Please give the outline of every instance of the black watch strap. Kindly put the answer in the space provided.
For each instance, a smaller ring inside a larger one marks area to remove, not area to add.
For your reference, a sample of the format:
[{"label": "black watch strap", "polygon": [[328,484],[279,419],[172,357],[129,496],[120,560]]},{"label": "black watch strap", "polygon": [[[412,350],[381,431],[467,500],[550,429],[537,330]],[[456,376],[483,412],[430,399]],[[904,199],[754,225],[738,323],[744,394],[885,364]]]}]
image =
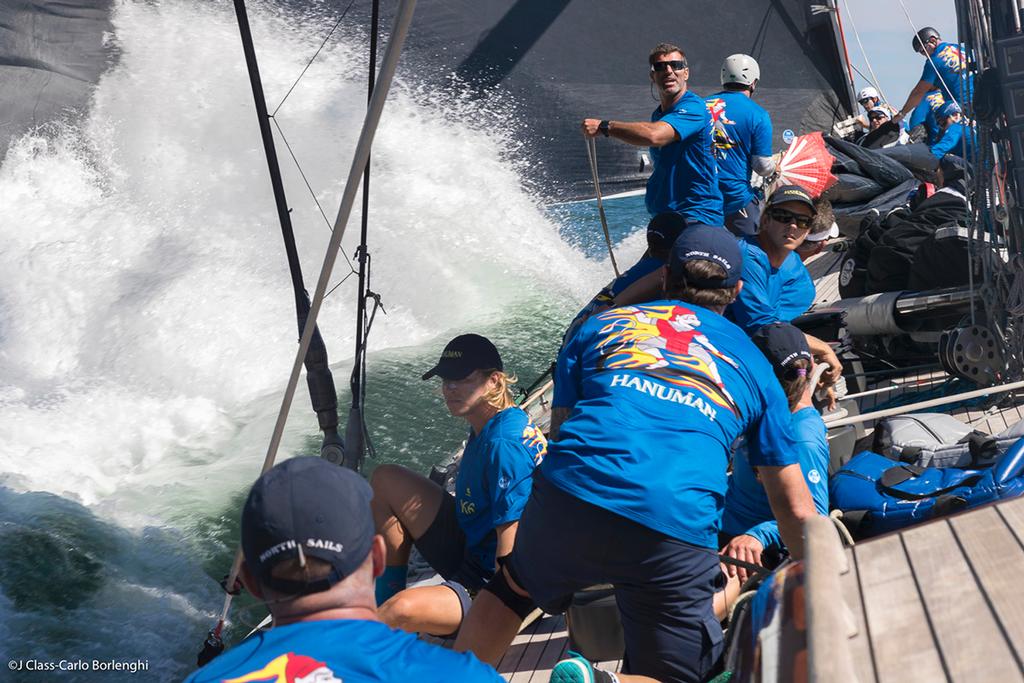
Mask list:
[{"label": "black watch strap", "polygon": [[605,137],[609,136],[609,120],[602,120],[599,125],[598,129]]}]

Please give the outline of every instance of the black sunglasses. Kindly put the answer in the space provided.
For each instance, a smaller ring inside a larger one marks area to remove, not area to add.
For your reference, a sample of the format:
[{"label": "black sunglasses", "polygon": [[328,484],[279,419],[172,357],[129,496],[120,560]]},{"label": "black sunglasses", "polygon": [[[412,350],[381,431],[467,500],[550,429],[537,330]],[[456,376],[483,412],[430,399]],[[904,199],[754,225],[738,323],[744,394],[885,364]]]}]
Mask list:
[{"label": "black sunglasses", "polygon": [[787,210],[779,208],[771,208],[766,212],[770,219],[785,224],[795,224],[799,229],[808,229],[814,217],[797,214]]},{"label": "black sunglasses", "polygon": [[651,71],[658,72],[664,72],[668,67],[677,72],[688,67],[686,60],[669,60],[667,61],[658,61],[651,64]]}]

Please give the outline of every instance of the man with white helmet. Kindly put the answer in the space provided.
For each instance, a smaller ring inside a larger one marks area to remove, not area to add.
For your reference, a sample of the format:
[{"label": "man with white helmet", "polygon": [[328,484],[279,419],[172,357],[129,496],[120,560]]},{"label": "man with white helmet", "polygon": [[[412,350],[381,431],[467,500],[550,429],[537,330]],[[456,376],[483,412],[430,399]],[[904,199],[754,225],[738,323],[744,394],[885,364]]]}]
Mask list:
[{"label": "man with white helmet", "polygon": [[889,119],[893,118],[896,113],[895,109],[886,103],[882,102],[881,97],[877,89],[871,86],[868,86],[861,89],[857,96],[857,101],[865,109],[865,114],[861,114],[857,116],[858,123],[866,130],[870,130],[870,114],[871,110],[881,107],[886,111]]},{"label": "man with white helmet", "polygon": [[760,217],[760,197],[750,184],[751,172],[768,177],[775,169],[775,162],[772,156],[772,124],[768,112],[751,99],[760,77],[758,64],[752,57],[742,54],[735,54],[726,58],[722,66],[721,81],[724,90],[705,99],[706,105],[712,119],[713,131],[713,145],[718,165],[718,183],[723,196],[726,227],[739,236],[755,234]]}]

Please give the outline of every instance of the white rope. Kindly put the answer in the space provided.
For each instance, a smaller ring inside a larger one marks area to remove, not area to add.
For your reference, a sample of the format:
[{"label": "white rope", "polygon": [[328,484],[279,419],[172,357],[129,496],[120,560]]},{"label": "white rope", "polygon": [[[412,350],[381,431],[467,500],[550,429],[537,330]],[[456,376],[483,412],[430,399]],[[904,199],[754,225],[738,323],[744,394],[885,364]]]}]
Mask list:
[{"label": "white rope", "polygon": [[595,189],[597,206],[610,259],[616,278],[620,276],[612,245],[603,204],[598,175],[596,153],[596,144],[595,139],[587,136],[586,140],[589,160]]},{"label": "white rope", "polygon": [[849,2],[844,2],[846,11],[855,34],[855,37],[871,77],[871,82],[878,91],[882,101],[888,104],[888,100],[884,93],[876,76],[866,51],[863,46],[855,20],[853,15],[852,8]]},{"label": "white rope", "polygon": [[[296,356],[261,472],[269,470],[274,464],[297,385],[316,325],[317,318],[326,292],[360,182],[384,105],[411,22],[416,0],[401,0],[389,41],[382,61],[378,78],[356,147],[331,239],[326,252],[320,275]],[[237,578],[242,558],[242,550],[239,546],[231,571],[225,584],[229,589],[233,587]],[[226,621],[232,598],[229,592],[226,596],[220,620]]]}]

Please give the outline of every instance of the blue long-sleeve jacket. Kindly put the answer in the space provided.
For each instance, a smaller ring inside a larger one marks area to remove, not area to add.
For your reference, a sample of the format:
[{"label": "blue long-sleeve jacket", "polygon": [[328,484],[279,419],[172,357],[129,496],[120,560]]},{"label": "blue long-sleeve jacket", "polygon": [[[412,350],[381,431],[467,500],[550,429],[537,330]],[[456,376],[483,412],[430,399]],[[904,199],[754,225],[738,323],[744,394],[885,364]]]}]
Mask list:
[{"label": "blue long-sleeve jacket", "polygon": [[[770,507],[767,495],[747,459],[745,449],[740,448],[733,458],[733,470],[728,486],[722,520],[722,531],[733,536],[744,534],[756,538],[764,547],[783,546],[777,523]],[[828,482],[827,478],[829,459],[826,430],[819,413],[813,407],[799,410],[792,415],[792,427],[797,446],[800,466],[819,514],[829,515]]]},{"label": "blue long-sleeve jacket", "polygon": [[[969,159],[973,156],[973,150],[976,139],[976,134],[973,127],[969,127],[960,122],[950,124],[939,140],[930,148],[934,157],[940,160],[948,153]],[[967,138],[966,155],[962,143],[966,134]]]}]

